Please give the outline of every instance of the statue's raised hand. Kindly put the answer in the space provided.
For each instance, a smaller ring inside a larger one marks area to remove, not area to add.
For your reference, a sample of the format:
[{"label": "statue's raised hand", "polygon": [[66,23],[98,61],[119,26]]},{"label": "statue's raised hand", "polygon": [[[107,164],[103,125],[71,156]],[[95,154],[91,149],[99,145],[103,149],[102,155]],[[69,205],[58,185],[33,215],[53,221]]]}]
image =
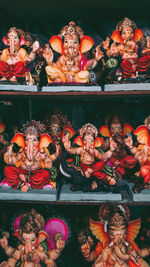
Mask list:
[{"label": "statue's raised hand", "polygon": [[81,251],[83,255],[85,258],[89,256],[90,254],[90,247],[89,242],[87,242],[81,246]]}]

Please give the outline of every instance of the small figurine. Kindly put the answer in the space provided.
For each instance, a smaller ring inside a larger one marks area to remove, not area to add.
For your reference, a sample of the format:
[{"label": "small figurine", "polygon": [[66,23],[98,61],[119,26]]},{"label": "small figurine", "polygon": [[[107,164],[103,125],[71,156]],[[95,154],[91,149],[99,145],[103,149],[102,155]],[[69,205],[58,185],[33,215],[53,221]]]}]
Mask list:
[{"label": "small figurine", "polygon": [[27,71],[26,68],[26,64],[29,63],[35,59],[37,50],[39,49],[39,45],[38,41],[34,42],[32,46],[32,50],[28,56],[28,54],[25,49],[21,48],[21,46],[25,44],[24,32],[22,30],[18,29],[15,27],[11,28],[10,28],[8,32],[6,37],[3,38],[3,42],[9,47],[2,51],[2,55],[0,57],[0,80],[4,82],[4,81],[17,82],[22,78],[26,78],[25,77]]},{"label": "small figurine", "polygon": [[136,267],[137,266],[146,267],[150,266],[142,259],[150,254],[150,247],[146,248],[139,249],[137,245],[134,241],[139,232],[141,224],[141,218],[134,221],[129,221],[130,217],[130,212],[127,206],[120,205],[116,205],[108,206],[107,204],[101,206],[99,210],[99,221],[94,221],[90,219],[90,228],[93,234],[99,241],[95,249],[91,251],[89,241],[82,245],[81,248],[82,253],[86,261],[93,263],[91,267],[105,267],[103,266],[112,267],[117,267],[121,266],[125,267],[132,266]]},{"label": "small figurine", "polygon": [[[113,70],[113,77],[109,78],[111,82],[113,79],[120,82],[123,80],[121,79],[135,78],[137,77],[136,68],[134,67],[135,63],[137,66],[137,61],[139,56],[138,53],[138,43],[143,36],[143,32],[139,29],[137,29],[137,27],[135,23],[131,20],[126,17],[116,25],[116,30],[112,33],[111,37],[107,37],[105,42],[104,40],[101,50],[105,55],[107,71],[107,75],[109,75],[109,71]],[[121,64],[122,60],[125,61]],[[126,43],[131,41],[132,45],[131,43]],[[125,57],[129,58],[125,60]]]},{"label": "small figurine", "polygon": [[3,174],[3,170],[5,166],[4,158],[4,154],[6,153],[8,145],[9,145],[9,140],[8,142],[9,137],[8,136],[8,132],[6,128],[6,125],[4,123],[0,122],[0,173],[1,179],[2,181]]},{"label": "small figurine", "polygon": [[145,76],[145,80],[149,79],[150,62],[150,35],[146,36],[144,36],[140,41],[142,50],[141,52],[141,56],[139,57],[138,64],[138,70],[139,74],[141,74]]},{"label": "small figurine", "polygon": [[[79,146],[77,147],[72,147],[69,138],[69,133],[65,134],[62,140],[65,148],[68,153],[76,155],[80,155],[80,167],[76,169],[81,171],[82,174],[85,178],[88,184],[91,184],[91,190],[93,190],[97,187],[97,183],[99,180],[109,184],[112,185],[115,183],[115,179],[105,174],[103,171],[105,163],[106,160],[111,157],[116,147],[116,143],[112,140],[110,142],[110,149],[106,152],[103,154],[101,153],[95,148],[101,145],[101,139],[97,137],[98,132],[96,128],[93,124],[88,123],[83,126],[82,127],[79,131],[80,136],[76,138],[74,142]],[[98,162],[95,162],[97,158]]]},{"label": "small figurine", "polygon": [[67,127],[71,127],[71,124],[69,120],[65,114],[58,108],[54,108],[54,110],[52,111],[47,112],[45,117],[43,121],[45,126],[47,127],[47,130],[49,134],[52,138],[55,145],[61,144],[61,140],[63,129]]},{"label": "small figurine", "polygon": [[108,115],[105,120],[105,125],[101,126],[99,130],[100,137],[101,136],[104,140],[102,147],[105,152],[109,147],[109,140],[110,138],[114,140],[114,141],[117,145],[115,150],[112,154],[112,156],[107,160],[104,171],[113,177],[117,180],[122,180],[122,179],[125,175],[128,176],[127,173],[130,173],[129,177],[130,175],[131,177],[132,169],[136,166],[137,162],[137,161],[130,150],[128,145],[126,141],[126,137],[133,131],[133,126],[125,122],[124,118],[118,113],[113,113],[109,115]]},{"label": "small figurine", "polygon": [[[129,136],[127,139],[128,146],[130,147],[130,151],[134,154],[135,157],[138,161],[140,165],[140,170],[135,173],[136,177],[137,175],[137,180],[139,180],[139,184],[138,182],[136,186],[136,183],[134,187],[134,192],[139,193],[142,189],[147,188],[145,189],[150,189],[150,132],[149,134],[150,126],[150,116],[148,116],[144,121],[144,125],[139,126],[133,133],[133,134],[137,136],[137,139],[139,143],[139,144],[136,148],[133,144],[133,141],[131,137]],[[142,176],[142,180],[141,182],[141,178]]]},{"label": "small figurine", "polygon": [[[50,154],[47,148],[52,141],[51,137],[48,134],[44,133],[46,129],[44,125],[39,122],[33,120],[23,125],[23,130],[22,128],[23,133],[18,133],[12,138],[11,143],[8,147],[7,151],[4,155],[4,159],[7,165],[11,165],[4,168],[4,173],[5,177],[1,183],[1,186],[7,185],[11,186],[15,189],[20,188],[21,191],[24,192],[28,191],[30,187],[35,189],[48,188],[52,189],[56,187],[56,182],[51,181],[52,176],[51,173],[55,172],[52,167],[52,163],[58,158],[60,146],[56,144],[56,152],[50,155]],[[40,140],[37,139],[40,137]]]},{"label": "small figurine", "polygon": [[[42,54],[43,54],[42,48],[40,44],[40,41],[37,35],[33,34],[29,32],[25,32],[25,43],[23,46],[23,47],[29,55],[32,52],[33,48],[33,44],[36,43],[39,47],[37,51],[36,50],[36,55],[35,59],[30,62],[27,62],[26,67],[25,83],[28,85],[32,85],[34,84],[39,85],[42,83],[44,83],[43,78],[44,80],[44,76],[41,76],[43,71],[44,68],[45,70],[45,59],[44,59]],[[39,80],[42,79],[42,81]],[[38,44],[39,42],[39,46]]]},{"label": "small figurine", "polygon": [[[55,226],[52,231],[52,229],[45,228],[49,231],[43,230],[45,224],[44,220],[43,216],[42,216],[33,209],[29,211],[22,214],[16,218],[14,226],[15,230],[14,236],[16,236],[20,240],[21,244],[16,249],[8,245],[9,233],[6,232],[2,233],[4,237],[0,239],[0,244],[5,252],[9,258],[7,262],[1,262],[0,266],[10,267],[8,266],[16,266],[15,264],[19,262],[22,266],[28,266],[39,267],[42,265],[39,263],[45,263],[49,267],[56,267],[55,261],[60,255],[65,246],[65,242],[62,232],[63,227],[59,225],[64,223],[60,220],[58,224],[58,231],[55,235],[55,241],[53,241],[53,237],[51,235],[51,243],[55,242],[54,249],[49,249],[47,241],[50,237],[51,233],[54,235],[52,232],[56,231]],[[52,224],[53,219],[50,219],[46,224]],[[65,239],[68,238],[66,234]]]},{"label": "small figurine", "polygon": [[122,53],[122,58],[121,67],[123,75],[123,79],[127,78],[131,78],[133,79],[137,77],[138,75],[137,67],[138,61],[138,48],[136,44],[136,42],[132,41],[127,41],[124,47],[124,51]]},{"label": "small figurine", "polygon": [[[93,58],[88,60],[84,54],[93,48],[94,42],[89,36],[84,36],[83,30],[73,22],[71,21],[68,25],[63,28],[58,36],[54,36],[49,40],[51,47],[45,49],[43,53],[48,65],[46,68],[48,79],[48,83],[56,83],[54,82],[61,83],[89,83],[89,70],[94,69],[97,63],[103,56],[102,51],[101,53],[100,49],[98,45],[93,53]],[[54,57],[54,53],[53,50],[60,54],[60,56],[56,62],[53,61]]]}]

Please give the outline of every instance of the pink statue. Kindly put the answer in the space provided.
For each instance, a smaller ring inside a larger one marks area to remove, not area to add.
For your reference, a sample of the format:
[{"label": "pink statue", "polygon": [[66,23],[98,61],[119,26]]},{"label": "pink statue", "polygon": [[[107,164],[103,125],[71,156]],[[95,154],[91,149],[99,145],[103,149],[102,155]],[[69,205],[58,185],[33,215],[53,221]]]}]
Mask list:
[{"label": "pink statue", "polygon": [[39,44],[37,41],[33,43],[31,53],[28,55],[25,49],[21,48],[21,46],[25,44],[24,33],[22,30],[18,29],[15,27],[11,28],[10,28],[8,32],[6,37],[3,38],[3,42],[9,47],[2,51],[2,55],[0,57],[0,80],[3,81],[7,81],[16,82],[20,79],[24,77],[25,77],[27,71],[26,70],[26,64],[29,63],[34,60],[36,56],[36,52],[39,48]]},{"label": "pink statue", "polygon": [[[50,154],[47,148],[52,141],[51,137],[47,134],[44,133],[45,129],[45,126],[39,122],[32,121],[26,123],[23,127],[23,133],[19,133],[15,135],[11,141],[11,143],[8,147],[7,151],[4,155],[4,159],[6,164],[10,165],[5,168],[4,171],[5,179],[1,182],[1,186],[9,185],[16,189],[20,187],[20,191],[24,192],[28,191],[30,187],[36,189],[40,189],[44,187],[52,189],[56,187],[56,182],[52,182],[50,173],[52,168],[52,163],[58,158],[60,146],[56,144],[56,152],[50,155]],[[14,146],[16,146],[20,149],[18,151],[14,149]],[[40,137],[40,140],[37,139]]]},{"label": "pink statue", "polygon": [[81,249],[83,255],[86,261],[91,262],[92,267],[121,267],[119,266],[128,267],[146,267],[150,266],[143,259],[143,258],[150,255],[150,248],[144,248],[140,249],[134,241],[139,232],[141,224],[141,218],[134,221],[130,221],[130,212],[128,206],[116,205],[102,205],[99,210],[99,221],[94,221],[90,219],[90,228],[93,234],[99,241],[95,249],[91,250],[89,239],[85,244],[82,244]]},{"label": "pink statue", "polygon": [[[16,249],[12,247],[8,244],[9,233],[5,232],[2,233],[3,237],[0,240],[0,244],[8,257],[9,257],[8,261],[2,262],[0,265],[2,267],[15,267],[17,262],[20,260],[22,264],[19,266],[25,267],[29,266],[36,267],[41,267],[41,262],[46,264],[46,266],[51,267],[56,267],[55,261],[60,255],[65,246],[65,241],[69,235],[63,236],[63,222],[61,219],[57,225],[57,232],[55,226],[51,225],[55,223],[53,223],[53,219],[50,219],[46,224],[50,224],[50,228],[46,227],[47,231],[43,230],[45,224],[43,216],[42,216],[33,209],[28,211],[16,218],[14,226],[15,233],[13,234],[22,242]],[[54,239],[54,242],[51,241],[53,248],[46,247],[43,243],[49,239],[50,240]]]},{"label": "pink statue", "polygon": [[[43,53],[43,57],[44,56],[48,65],[46,68],[47,75],[49,84],[54,82],[71,83],[89,83],[89,70],[94,68],[99,60],[103,57],[103,55],[98,46],[95,53],[93,53],[93,58],[88,60],[85,55],[94,45],[94,41],[88,36],[84,36],[82,29],[73,22],[69,22],[69,24],[63,28],[58,36],[53,36],[49,41],[52,48],[46,47]],[[54,62],[54,54],[52,49],[60,54],[60,56],[56,62]]]}]

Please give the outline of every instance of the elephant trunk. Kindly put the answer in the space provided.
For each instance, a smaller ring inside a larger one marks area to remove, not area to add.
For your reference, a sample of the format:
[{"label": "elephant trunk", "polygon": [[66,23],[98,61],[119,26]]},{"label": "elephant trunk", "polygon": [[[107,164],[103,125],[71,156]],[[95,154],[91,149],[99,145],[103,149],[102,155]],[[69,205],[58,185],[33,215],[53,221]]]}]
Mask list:
[{"label": "elephant trunk", "polygon": [[29,161],[33,161],[33,159],[34,147],[33,142],[28,142],[27,147],[27,156]]},{"label": "elephant trunk", "polygon": [[119,247],[120,246],[116,245],[114,247],[114,251],[116,255],[117,255],[120,260],[124,261],[128,261],[129,259],[129,255],[124,253]]},{"label": "elephant trunk", "polygon": [[28,255],[28,253],[31,253],[33,249],[31,241],[26,241],[25,244],[25,254]]},{"label": "elephant trunk", "polygon": [[14,38],[11,38],[10,41],[10,54],[13,55],[15,51],[15,42]]}]

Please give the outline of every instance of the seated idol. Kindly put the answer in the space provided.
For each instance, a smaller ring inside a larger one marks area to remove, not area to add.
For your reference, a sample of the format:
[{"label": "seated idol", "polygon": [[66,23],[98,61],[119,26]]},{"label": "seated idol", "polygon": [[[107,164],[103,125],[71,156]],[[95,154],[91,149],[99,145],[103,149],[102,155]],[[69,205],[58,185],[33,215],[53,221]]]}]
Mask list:
[{"label": "seated idol", "polygon": [[32,46],[32,51],[28,54],[25,49],[20,46],[25,45],[25,39],[24,37],[25,35],[23,31],[14,27],[10,28],[7,34],[3,39],[4,44],[7,45],[7,48],[3,49],[2,53],[0,57],[0,80],[2,81],[19,82],[20,78],[25,78],[27,72],[26,68],[26,64],[31,62],[31,61],[35,60],[36,56],[36,53],[39,48],[39,44],[38,41],[35,41]]},{"label": "seated idol", "polygon": [[[93,58],[89,59],[84,55],[94,47],[94,41],[88,36],[84,36],[83,30],[72,21],[63,28],[58,36],[52,36],[49,41],[50,47],[47,46],[43,52],[43,56],[45,57],[47,64],[46,71],[48,79],[48,84],[55,83],[89,83],[89,77],[90,79],[89,70],[94,69],[98,62],[103,56],[102,52],[100,51],[99,47],[100,46],[96,47],[95,53],[93,50]],[[56,51],[60,55],[56,61],[54,59],[54,55]]]},{"label": "seated idol", "polygon": [[44,133],[45,129],[44,125],[39,122],[33,121],[26,123],[23,127],[23,133],[18,133],[12,138],[11,143],[8,147],[7,151],[4,155],[4,160],[6,164],[11,165],[4,168],[4,174],[5,178],[2,181],[0,185],[3,186],[13,187],[15,189],[19,189],[23,192],[29,191],[29,188],[39,189],[46,188],[54,189],[56,186],[56,180],[52,182],[52,175],[58,173],[53,167],[53,161],[55,161],[59,155],[60,146],[56,144],[56,152],[50,155],[50,154],[47,148],[52,141],[51,137],[48,134]]}]

